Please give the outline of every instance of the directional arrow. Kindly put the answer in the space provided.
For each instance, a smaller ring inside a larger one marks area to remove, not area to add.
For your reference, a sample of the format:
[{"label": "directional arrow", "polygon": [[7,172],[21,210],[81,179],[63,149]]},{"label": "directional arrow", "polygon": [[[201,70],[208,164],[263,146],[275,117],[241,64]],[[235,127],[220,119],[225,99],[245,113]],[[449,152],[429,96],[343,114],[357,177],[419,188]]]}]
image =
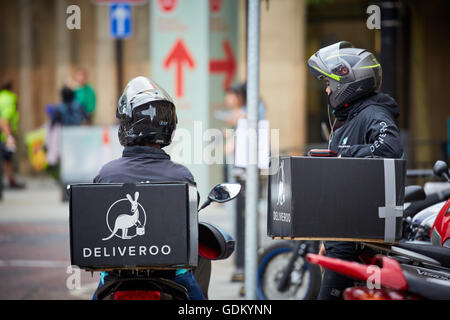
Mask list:
[{"label": "directional arrow", "polygon": [[192,70],[195,66],[195,62],[192,56],[188,50],[182,39],[178,39],[173,47],[168,54],[163,63],[164,68],[167,69],[173,64],[175,64],[175,78],[176,96],[179,98],[183,97],[184,91],[184,87],[183,66],[187,64],[187,66]]},{"label": "directional arrow", "polygon": [[126,4],[121,5],[120,3],[113,12],[112,16],[116,21],[116,31],[118,36],[121,37],[126,34],[126,22],[129,17],[130,12]]},{"label": "directional arrow", "polygon": [[211,73],[225,73],[225,80],[223,84],[223,88],[226,89],[231,85],[234,75],[236,71],[236,62],[234,57],[232,48],[229,41],[223,41],[223,49],[225,53],[225,60],[211,60],[210,62],[209,69]]}]

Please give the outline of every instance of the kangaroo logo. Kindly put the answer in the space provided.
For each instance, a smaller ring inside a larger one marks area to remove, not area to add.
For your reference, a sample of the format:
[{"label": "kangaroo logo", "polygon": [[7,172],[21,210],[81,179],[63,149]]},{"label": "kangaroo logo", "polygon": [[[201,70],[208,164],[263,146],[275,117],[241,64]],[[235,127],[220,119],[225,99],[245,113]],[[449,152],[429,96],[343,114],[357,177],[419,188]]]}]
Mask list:
[{"label": "kangaroo logo", "polygon": [[[131,239],[138,235],[141,236],[145,234],[146,214],[144,209],[138,201],[139,196],[139,192],[135,192],[134,200],[129,193],[126,197],[115,202],[110,206],[106,215],[106,223],[111,233],[108,237],[101,239],[104,241],[111,239],[114,235],[122,239]],[[113,228],[111,228],[109,220],[110,218],[110,214],[114,212],[114,211],[123,210],[124,204],[128,199],[131,205],[131,214],[125,213],[120,214],[116,216]],[[128,233],[129,229],[133,228],[135,226],[135,234],[130,236]],[[118,231],[121,230],[121,234],[119,236]],[[143,218],[143,222],[141,222],[140,218]]]},{"label": "kangaroo logo", "polygon": [[278,173],[278,193],[277,206],[280,206],[284,204],[285,200],[284,180],[285,179],[284,174],[284,159],[281,163]]}]

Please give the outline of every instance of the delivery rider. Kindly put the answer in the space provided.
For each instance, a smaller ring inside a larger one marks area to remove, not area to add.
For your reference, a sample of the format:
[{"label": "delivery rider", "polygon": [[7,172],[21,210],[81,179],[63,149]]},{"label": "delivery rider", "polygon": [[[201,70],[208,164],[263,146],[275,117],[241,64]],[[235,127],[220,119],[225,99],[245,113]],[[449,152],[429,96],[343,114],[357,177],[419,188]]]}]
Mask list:
[{"label": "delivery rider", "polygon": [[[154,182],[186,182],[195,185],[195,181],[191,173],[185,166],[171,161],[169,156],[162,148],[170,144],[177,124],[176,108],[170,96],[158,84],[147,78],[141,76],[133,79],[129,82],[119,100],[116,115],[120,125],[118,131],[119,141],[124,147],[122,157],[105,164],[94,179],[94,183],[136,183],[149,181]],[[192,270],[180,269],[175,271],[162,271],[163,277],[170,278],[187,289],[191,300],[200,300],[205,298],[198,284],[194,278]],[[115,274],[102,272],[100,285],[116,276]]]},{"label": "delivery rider", "polygon": [[[364,49],[356,48],[349,42],[342,41],[321,49],[311,56],[307,63],[310,71],[316,78],[327,81],[328,112],[334,114],[335,120],[332,125],[329,145],[329,149],[337,152],[339,157],[371,158],[402,158],[403,150],[399,135],[399,130],[395,122],[399,114],[398,107],[393,98],[388,95],[379,92],[382,79],[382,67],[373,54]],[[329,270],[325,270],[321,288],[318,299],[340,299],[344,289],[353,285],[353,280]],[[355,242],[340,242],[324,241],[320,253],[335,258],[352,261],[358,261],[358,257],[361,253],[360,245]]]}]

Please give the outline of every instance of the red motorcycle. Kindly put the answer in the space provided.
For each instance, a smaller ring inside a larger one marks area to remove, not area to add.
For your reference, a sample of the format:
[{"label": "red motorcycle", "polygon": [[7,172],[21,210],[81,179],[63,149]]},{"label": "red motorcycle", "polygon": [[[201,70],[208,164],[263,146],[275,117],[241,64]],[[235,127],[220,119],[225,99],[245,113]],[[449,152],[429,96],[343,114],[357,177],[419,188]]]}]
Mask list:
[{"label": "red motorcycle", "polygon": [[[364,244],[387,252],[392,256],[374,255],[366,264],[342,260],[314,254],[307,254],[307,261],[331,270],[362,281],[366,281],[367,286],[359,286],[347,288],[342,295],[345,300],[413,300],[417,299],[450,300],[450,198],[440,210],[432,228],[430,236],[432,243],[416,242],[403,242],[390,246],[384,246],[369,244]],[[436,175],[445,178],[450,184],[449,172],[446,162],[437,161],[433,169]]]}]

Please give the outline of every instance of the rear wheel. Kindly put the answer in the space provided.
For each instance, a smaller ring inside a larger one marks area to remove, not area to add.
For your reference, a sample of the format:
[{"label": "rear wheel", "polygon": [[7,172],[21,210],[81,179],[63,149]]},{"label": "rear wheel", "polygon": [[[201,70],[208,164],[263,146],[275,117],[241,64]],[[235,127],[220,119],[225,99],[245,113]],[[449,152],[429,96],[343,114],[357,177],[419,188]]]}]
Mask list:
[{"label": "rear wheel", "polygon": [[259,257],[258,280],[258,298],[262,300],[312,300],[317,299],[321,283],[321,272],[318,266],[309,264],[303,256],[298,256],[295,261],[294,266],[289,278],[289,283],[287,289],[283,292],[278,291],[278,287],[284,271],[293,252],[293,242],[289,241],[281,241],[266,248]]}]

